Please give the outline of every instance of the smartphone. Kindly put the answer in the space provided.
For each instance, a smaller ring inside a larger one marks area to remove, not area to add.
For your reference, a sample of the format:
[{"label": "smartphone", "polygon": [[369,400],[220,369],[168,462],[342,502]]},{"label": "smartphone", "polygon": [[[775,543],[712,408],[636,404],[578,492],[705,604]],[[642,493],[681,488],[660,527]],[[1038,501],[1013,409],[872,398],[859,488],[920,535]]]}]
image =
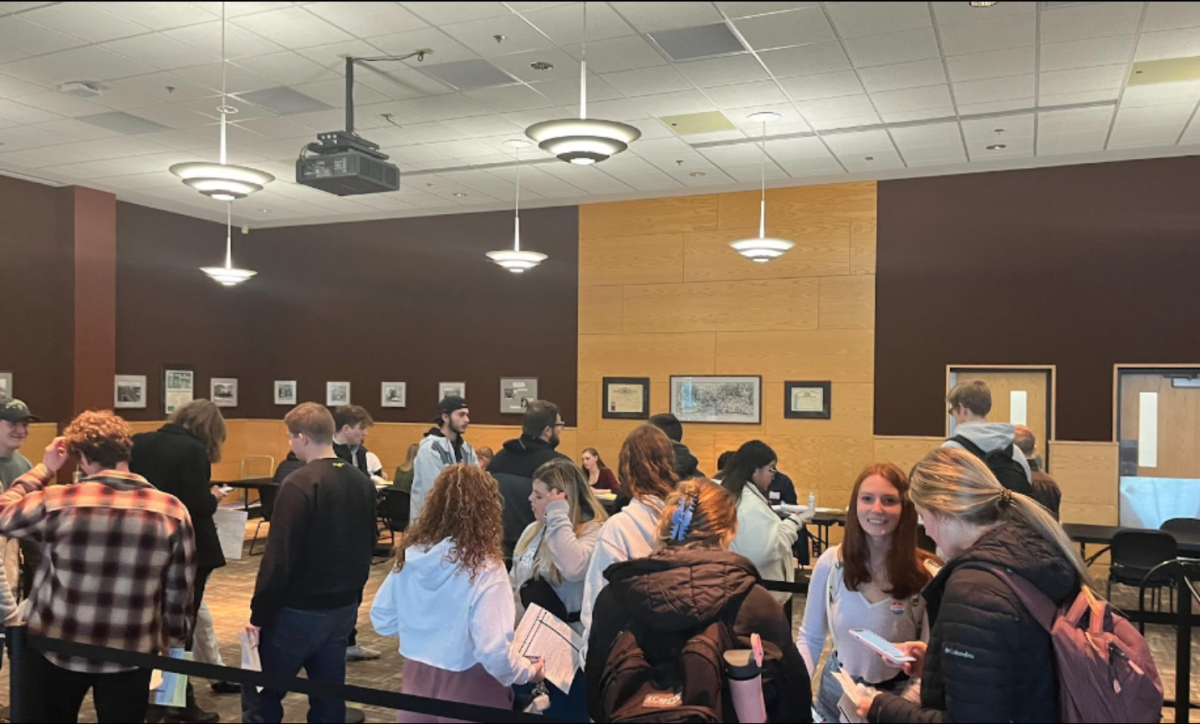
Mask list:
[{"label": "smartphone", "polygon": [[907,655],[900,649],[868,629],[850,629],[849,633],[870,648],[894,662],[901,663],[915,662],[915,658]]},{"label": "smartphone", "polygon": [[235,489],[228,486],[223,486],[218,488],[223,495],[227,495]]}]

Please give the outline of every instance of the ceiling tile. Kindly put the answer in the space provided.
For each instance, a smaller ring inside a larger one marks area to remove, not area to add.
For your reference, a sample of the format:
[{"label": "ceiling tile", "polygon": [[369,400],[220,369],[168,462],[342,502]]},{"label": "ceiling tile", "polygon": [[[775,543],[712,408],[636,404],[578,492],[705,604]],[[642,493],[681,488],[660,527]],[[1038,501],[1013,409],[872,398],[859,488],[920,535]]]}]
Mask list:
[{"label": "ceiling tile", "polygon": [[[1034,138],[1007,139],[998,140],[990,139],[967,143],[967,152],[972,162],[984,162],[1002,160],[1007,158],[1031,156],[1034,154]],[[1004,148],[987,148],[990,146],[1004,146]]]},{"label": "ceiling tile", "polygon": [[840,42],[827,42],[763,52],[759,55],[775,77],[781,78],[847,70],[853,67]]},{"label": "ceiling tile", "polygon": [[12,99],[44,92],[48,87],[39,84],[33,83],[8,76],[0,75],[0,99]]},{"label": "ceiling tile", "polygon": [[1125,81],[1127,65],[1123,64],[1040,73],[1039,92],[1054,94],[1095,91],[1121,87]]},{"label": "ceiling tile", "polygon": [[[532,84],[535,89],[559,105],[570,107],[578,107],[580,96],[580,82],[577,77],[560,80],[540,82]],[[622,95],[597,76],[593,76],[588,79],[587,90],[589,104],[595,102],[618,99],[622,98]]]},{"label": "ceiling tile", "polygon": [[175,129],[181,129],[198,128],[214,121],[211,117],[182,108],[175,105],[160,105],[132,110],[129,114]]},{"label": "ceiling tile", "polygon": [[411,60],[404,62],[414,68],[422,63],[439,63],[473,59],[479,56],[435,27],[422,29],[371,38],[371,45],[379,48],[389,55],[404,55],[422,49],[429,49],[433,51],[423,61]]},{"label": "ceiling tile", "polygon": [[210,62],[219,62],[219,57],[202,51],[161,34],[150,34],[141,36],[123,39],[104,44],[104,48],[158,68],[170,70]]},{"label": "ceiling tile", "polygon": [[1136,37],[1131,35],[1097,39],[1093,39],[1043,45],[1041,49],[1040,68],[1043,71],[1065,70],[1097,66],[1128,63],[1132,57],[1136,43]]},{"label": "ceiling tile", "polygon": [[1032,47],[1020,48],[956,56],[947,58],[947,64],[951,80],[955,82],[971,81],[1033,73],[1037,67],[1036,48]]},{"label": "ceiling tile", "polygon": [[863,87],[854,71],[840,71],[840,72],[783,79],[778,82],[786,93],[796,102],[857,95],[864,93]]},{"label": "ceiling tile", "polygon": [[[577,90],[580,63],[558,48],[548,48],[490,58],[490,62],[520,80],[531,83],[536,83],[557,80],[573,80]],[[534,62],[545,62],[554,66],[549,70],[538,70],[531,67]]]},{"label": "ceiling tile", "polygon": [[894,146],[890,137],[886,131],[881,129],[868,131],[832,134],[822,136],[825,143],[840,159],[848,155],[860,155],[860,154],[894,150]]},{"label": "ceiling tile", "polygon": [[878,111],[882,114],[909,112],[931,109],[951,108],[953,104],[948,85],[941,85],[918,88],[872,93],[870,97]]},{"label": "ceiling tile", "polygon": [[945,84],[947,80],[945,69],[941,59],[931,59],[862,69],[857,72],[865,89],[870,93]]},{"label": "ceiling tile", "polygon": [[961,143],[951,145],[937,146],[926,146],[902,149],[902,154],[907,167],[944,165],[967,162],[966,153]]},{"label": "ceiling tile", "polygon": [[483,104],[490,109],[498,113],[532,110],[557,107],[553,102],[529,86],[521,85],[515,85],[506,87],[467,91],[464,95]]},{"label": "ceiling tile", "polygon": [[875,151],[862,156],[856,155],[838,157],[849,173],[873,173],[893,169],[905,168],[904,161],[896,150],[888,151]]},{"label": "ceiling tile", "polygon": [[1200,55],[1200,33],[1195,28],[1151,33],[1143,33],[1139,38],[1134,60],[1138,62]]},{"label": "ceiling tile", "polygon": [[813,130],[822,132],[834,130],[855,129],[878,125],[882,122],[877,113],[872,113],[855,116],[846,116],[821,120],[811,120],[811,126]]},{"label": "ceiling tile", "polygon": [[742,2],[716,2],[717,7],[731,18],[736,18],[780,12],[818,6],[819,2]]},{"label": "ceiling tile", "polygon": [[[264,89],[277,86],[274,82],[256,75],[235,64],[226,64],[224,82],[229,93],[238,93]],[[222,64],[218,62],[176,69],[174,74],[193,84],[209,88],[219,93],[223,83]]]},{"label": "ceiling tile", "polygon": [[114,84],[99,97],[94,99],[93,102],[114,110],[129,110],[162,104],[165,100],[149,93],[145,93],[123,85],[123,80],[121,84]]},{"label": "ceiling tile", "polygon": [[1190,103],[1161,106],[1129,108],[1125,107],[1118,109],[1114,127],[1173,125],[1183,126],[1190,120],[1194,113],[1195,105]]},{"label": "ceiling tile", "polygon": [[959,115],[964,119],[973,116],[985,115],[1027,110],[1033,108],[1035,104],[1033,97],[1028,97],[1008,100],[966,104],[959,103],[958,107]]},{"label": "ceiling tile", "polygon": [[[645,40],[637,36],[611,39],[589,44],[587,48],[589,71],[597,73],[607,73],[666,65],[668,61],[661,55]],[[579,48],[565,48],[574,58],[579,58]]]},{"label": "ceiling tile", "polygon": [[[499,115],[486,115],[446,121],[446,125],[460,134],[465,138],[487,138],[491,137],[508,138],[522,138],[524,134],[524,128]],[[512,151],[501,145],[500,148],[510,152]]]},{"label": "ceiling tile", "polygon": [[836,35],[820,7],[811,7],[793,11],[736,20],[734,25],[754,50],[767,50],[837,40]]},{"label": "ceiling tile", "polygon": [[1050,43],[1133,34],[1137,31],[1144,4],[1140,2],[1098,2],[1069,7],[1044,10],[1041,15],[1041,42]]},{"label": "ceiling tile", "polygon": [[[281,51],[282,47],[256,34],[228,22],[225,26],[225,57],[232,60]],[[165,31],[165,35],[220,58],[222,51],[222,23],[217,21]]]},{"label": "ceiling tile", "polygon": [[964,138],[968,144],[979,144],[1007,143],[1014,139],[1022,139],[1035,137],[1036,116],[1032,113],[993,118],[979,119],[967,119],[960,122]]},{"label": "ceiling tile", "polygon": [[1126,87],[1121,98],[1121,107],[1126,108],[1167,105],[1200,101],[1200,81],[1184,81],[1182,82],[1135,86]]},{"label": "ceiling tile", "polygon": [[46,60],[85,72],[85,75],[103,80],[112,80],[153,73],[156,68],[125,57],[98,46],[89,46],[43,56]]},{"label": "ceiling tile", "polygon": [[305,5],[306,10],[356,36],[366,38],[374,36],[396,33],[429,26],[426,22],[396,3],[386,2],[318,2]]},{"label": "ceiling tile", "polygon": [[232,23],[291,49],[302,48],[344,41],[351,39],[351,35],[299,7],[293,7],[236,18]]},{"label": "ceiling tile", "polygon": [[788,99],[773,80],[756,82],[705,89],[705,93],[720,109],[746,109],[787,103]]},{"label": "ceiling tile", "polygon": [[779,165],[792,177],[797,178],[816,179],[824,177],[833,177],[845,174],[845,170],[836,159],[831,156],[824,159],[801,159],[783,162]]},{"label": "ceiling tile", "polygon": [[2,63],[27,57],[28,54],[9,46],[0,45],[0,63]]},{"label": "ceiling tile", "polygon": [[948,104],[944,106],[933,107],[915,111],[881,112],[880,116],[885,123],[892,124],[908,123],[920,121],[929,121],[933,120],[942,121],[955,118],[957,114],[952,104]]},{"label": "ceiling tile", "polygon": [[1182,130],[1182,124],[1173,123],[1165,125],[1114,127],[1109,139],[1108,146],[1109,150],[1145,147],[1164,147],[1176,145]]},{"label": "ceiling tile", "polygon": [[508,15],[510,11],[500,2],[402,2],[401,5],[431,24],[438,25],[450,24],[464,21]]},{"label": "ceiling tile", "polygon": [[1012,15],[1031,14],[1037,13],[1037,2],[1000,2],[988,8],[976,8],[970,7],[969,3],[957,2],[933,2],[932,4],[938,23],[944,25],[975,21],[994,20]]},{"label": "ceiling tile", "polygon": [[356,75],[356,88],[360,86],[373,90],[395,100],[406,100],[448,93],[452,90],[439,81],[423,73],[405,66],[394,65],[389,68],[385,66],[374,67],[367,65],[367,70]]},{"label": "ceiling tile", "polygon": [[84,99],[61,93],[57,91],[48,91],[38,94],[21,97],[18,102],[22,104],[68,118],[73,118],[81,116],[105,112],[109,109]]},{"label": "ceiling tile", "polygon": [[100,80],[86,72],[74,69],[45,59],[41,57],[34,57],[8,63],[0,66],[0,74],[52,88],[57,87],[60,83],[76,80]]},{"label": "ceiling tile", "polygon": [[[294,86],[294,90],[302,94],[322,102],[333,108],[345,108],[345,83],[341,80],[331,80]],[[356,85],[354,92],[356,106],[360,103],[364,105],[386,102],[390,98],[371,88],[360,85]],[[265,90],[265,87],[251,90]],[[239,90],[238,92],[249,92]]]},{"label": "ceiling tile", "polygon": [[965,82],[954,84],[955,100],[960,106],[964,104],[976,104],[1030,97],[1034,96],[1035,78],[1032,74]]},{"label": "ceiling tile", "polygon": [[262,77],[284,85],[296,85],[327,80],[334,80],[340,77],[338,73],[310,59],[290,51],[283,51],[239,60],[236,64]]},{"label": "ceiling tile", "polygon": [[694,86],[672,66],[662,66],[660,67],[606,74],[602,76],[604,81],[628,97],[634,97],[690,90]]},{"label": "ceiling tile", "polygon": [[1073,133],[1085,131],[1102,131],[1106,134],[1112,123],[1115,109],[1111,108],[1088,108],[1058,111],[1042,112],[1038,114],[1037,130],[1039,135],[1046,134],[1058,134]]},{"label": "ceiling tile", "polygon": [[882,3],[874,2],[838,2],[827,4],[828,12],[840,37],[844,39],[876,35],[904,30],[929,27],[933,24],[927,3],[901,2]]},{"label": "ceiling tile", "polygon": [[[62,116],[14,101],[6,100],[0,100],[0,119],[23,125],[42,123],[52,121],[61,120]],[[5,148],[11,148],[13,144],[9,141],[10,131],[5,130]]]},{"label": "ceiling tile", "polygon": [[23,13],[22,19],[56,31],[95,43],[141,34],[150,31],[147,27],[101,9],[89,3],[55,3]]},{"label": "ceiling tile", "polygon": [[[523,13],[523,17],[548,36],[556,45],[566,46],[580,43],[583,32],[583,3],[565,3],[546,9]],[[638,34],[608,3],[592,3],[588,6],[587,23],[587,37],[590,42]]]},{"label": "ceiling tile", "polygon": [[924,28],[844,41],[845,48],[855,67],[861,68],[937,58],[941,55],[936,37],[932,29]]},{"label": "ceiling tile", "polygon": [[214,15],[192,3],[184,2],[97,2],[93,4],[109,12],[155,30],[165,30],[219,19],[219,13]]},{"label": "ceiling tile", "polygon": [[941,35],[942,45],[947,56],[961,55],[1031,46],[1037,43],[1037,16],[1028,14],[1003,17],[941,26]]},{"label": "ceiling tile", "polygon": [[676,28],[691,27],[720,22],[722,19],[712,2],[613,2],[609,4],[640,32],[650,32]]},{"label": "ceiling tile", "polygon": [[1063,106],[1067,105],[1091,103],[1116,100],[1121,94],[1121,89],[1105,89],[1107,90],[1052,95],[1048,94],[1041,94],[1038,98],[1038,107],[1044,107]]},{"label": "ceiling tile", "polygon": [[833,120],[871,116],[875,114],[875,109],[866,95],[858,95],[845,97],[797,103],[797,107],[806,119],[813,123]]},{"label": "ceiling tile", "polygon": [[1165,2],[1156,1],[1150,2],[1141,29],[1142,33],[1192,27],[1200,27],[1200,5],[1193,2]]},{"label": "ceiling tile", "polygon": [[6,14],[11,13],[15,13],[51,4],[51,2],[9,2],[0,2],[0,13]]},{"label": "ceiling tile", "polygon": [[649,116],[659,118],[666,116],[702,112],[716,110],[715,104],[700,92],[694,90],[640,97],[632,100]]},{"label": "ceiling tile", "polygon": [[[506,16],[441,26],[444,32],[478,54],[488,57],[517,52],[551,48],[552,42],[528,24],[520,16],[511,14]],[[498,34],[504,38],[501,43],[494,39]]]},{"label": "ceiling tile", "polygon": [[423,99],[415,108],[420,112],[433,120],[438,121],[490,114],[490,109],[482,103],[460,93]]},{"label": "ceiling tile", "polygon": [[1038,156],[1080,153],[1089,153],[1103,151],[1108,135],[1108,128],[1104,129],[1062,133],[1047,133],[1039,132],[1037,140],[1037,152]]},{"label": "ceiling tile", "polygon": [[64,119],[38,124],[38,128],[69,138],[77,140],[95,140],[115,136],[115,132],[99,128],[93,125],[81,122],[74,119]]},{"label": "ceiling tile", "polygon": [[[226,3],[213,0],[209,1],[193,1],[194,4],[220,18],[224,6],[227,17],[232,18],[286,8],[295,4],[290,2],[259,2],[241,1]],[[294,3],[303,5],[307,3]]]},{"label": "ceiling tile", "polygon": [[760,62],[752,55],[740,55],[708,60],[703,60],[674,64],[676,69],[697,86],[703,88],[746,83],[768,79],[769,75]]},{"label": "ceiling tile", "polygon": [[961,145],[962,139],[958,124],[953,122],[944,122],[891,129],[891,135],[897,147],[903,150],[916,148]]},{"label": "ceiling tile", "polygon": [[34,24],[16,16],[0,17],[0,47],[14,48],[24,53],[35,54],[47,53],[85,45],[87,41]]}]

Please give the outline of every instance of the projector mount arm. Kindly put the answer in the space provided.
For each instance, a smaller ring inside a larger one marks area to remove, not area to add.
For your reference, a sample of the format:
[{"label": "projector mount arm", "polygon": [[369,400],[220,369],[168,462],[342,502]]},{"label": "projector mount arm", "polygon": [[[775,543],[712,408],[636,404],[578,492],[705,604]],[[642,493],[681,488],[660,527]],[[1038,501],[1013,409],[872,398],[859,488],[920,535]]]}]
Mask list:
[{"label": "projector mount arm", "polygon": [[397,56],[359,57],[346,56],[345,61],[345,72],[346,84],[345,89],[346,103],[345,116],[346,114],[345,133],[350,134],[355,134],[354,97],[354,79],[355,65],[360,63],[393,62],[403,61],[415,57],[420,62],[424,60],[425,56],[432,53],[432,49],[420,49],[407,55]]}]

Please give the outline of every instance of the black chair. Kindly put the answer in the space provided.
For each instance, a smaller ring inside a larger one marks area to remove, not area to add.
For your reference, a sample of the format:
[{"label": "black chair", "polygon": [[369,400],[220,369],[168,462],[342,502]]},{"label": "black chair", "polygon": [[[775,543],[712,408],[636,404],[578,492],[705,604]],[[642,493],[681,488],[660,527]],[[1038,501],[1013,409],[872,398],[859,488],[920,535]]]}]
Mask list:
[{"label": "black chair", "polygon": [[264,522],[269,524],[271,519],[276,498],[278,491],[278,486],[271,485],[259,488],[259,500],[261,508],[261,517],[256,526],[255,532],[250,545],[249,556],[255,556],[255,543],[257,542],[261,528]]},{"label": "black chair", "polygon": [[389,533],[394,547],[396,533],[401,533],[408,528],[411,503],[411,493],[400,489],[390,488],[385,488],[380,491],[377,506],[377,513],[382,525],[382,530]]},{"label": "black chair", "polygon": [[1187,536],[1200,536],[1200,519],[1194,518],[1174,518],[1163,523],[1159,530],[1174,534],[1181,534]]},{"label": "black chair", "polygon": [[1113,583],[1135,587],[1145,586],[1153,591],[1153,604],[1156,610],[1161,610],[1161,592],[1164,587],[1170,592],[1171,609],[1174,609],[1174,578],[1169,571],[1161,571],[1147,578],[1153,568],[1164,562],[1175,559],[1178,555],[1176,539],[1167,532],[1148,530],[1121,530],[1114,535],[1111,544],[1111,566],[1106,590],[1110,599]]}]

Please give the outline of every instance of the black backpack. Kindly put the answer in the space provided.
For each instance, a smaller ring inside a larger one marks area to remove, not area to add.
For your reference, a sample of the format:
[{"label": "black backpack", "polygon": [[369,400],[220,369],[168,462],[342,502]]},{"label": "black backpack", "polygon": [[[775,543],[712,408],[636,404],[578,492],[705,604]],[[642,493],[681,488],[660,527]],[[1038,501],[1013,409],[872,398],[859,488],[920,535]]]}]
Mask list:
[{"label": "black backpack", "polygon": [[950,439],[984,462],[1003,487],[1013,492],[1033,497],[1034,493],[1033,488],[1024,468],[1013,457],[1014,449],[1012,443],[1006,448],[985,452],[971,441],[960,435]]},{"label": "black backpack", "polygon": [[710,723],[733,721],[731,700],[726,711],[727,687],[723,656],[726,650],[734,647],[734,639],[727,625],[719,619],[691,632],[666,634],[649,630],[637,621],[619,634],[604,665],[599,691],[605,722],[697,722]]}]

